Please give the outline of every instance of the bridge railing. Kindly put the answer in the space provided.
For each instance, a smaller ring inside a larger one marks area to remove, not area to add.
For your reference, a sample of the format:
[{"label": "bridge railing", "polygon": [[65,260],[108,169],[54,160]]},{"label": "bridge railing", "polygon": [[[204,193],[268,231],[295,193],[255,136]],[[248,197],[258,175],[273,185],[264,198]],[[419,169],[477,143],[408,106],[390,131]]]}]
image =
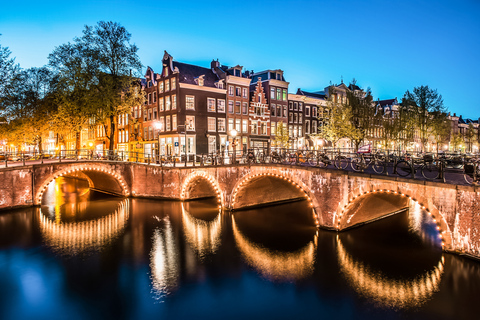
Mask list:
[{"label": "bridge railing", "polygon": [[19,166],[40,163],[70,162],[79,161],[99,161],[130,162],[141,163],[163,167],[177,167],[249,165],[280,164],[294,166],[317,167],[368,173],[373,174],[399,176],[408,178],[430,180],[475,184],[479,181],[480,171],[480,156],[476,154],[442,153],[412,153],[389,150],[367,150],[370,152],[356,152],[352,149],[337,149],[327,148],[319,150],[299,150],[280,148],[253,148],[227,152],[228,151],[205,154],[160,155],[149,153],[117,150],[113,151],[97,151],[84,149],[74,150],[62,150],[50,152],[22,152],[0,153],[0,167]]}]

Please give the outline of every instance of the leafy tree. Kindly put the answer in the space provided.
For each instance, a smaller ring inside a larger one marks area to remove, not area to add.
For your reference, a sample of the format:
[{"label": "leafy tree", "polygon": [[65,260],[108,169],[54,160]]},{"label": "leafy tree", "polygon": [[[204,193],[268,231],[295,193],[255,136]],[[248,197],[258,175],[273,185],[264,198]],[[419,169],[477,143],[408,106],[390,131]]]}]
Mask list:
[{"label": "leafy tree", "polygon": [[53,52],[49,55],[49,63],[58,79],[58,83],[55,97],[58,105],[58,110],[52,117],[52,129],[60,135],[64,137],[72,133],[76,136],[76,150],[80,147],[80,131],[89,124],[89,120],[95,115],[95,110],[91,104],[93,92],[97,83],[96,76],[97,62],[90,58],[87,50],[79,40],[75,38],[75,43],[67,43],[55,48]]},{"label": "leafy tree", "polygon": [[138,49],[134,44],[130,44],[131,34],[122,26],[115,22],[109,22],[99,21],[95,27],[86,26],[81,41],[84,47],[86,48],[90,58],[98,62],[96,73],[97,84],[93,93],[91,102],[96,111],[95,117],[97,121],[105,126],[105,131],[110,142],[109,149],[113,151],[114,143],[114,136],[117,117],[121,114],[130,113],[132,107],[143,104],[144,98],[144,92],[141,90],[139,80],[134,75],[140,76],[142,65],[137,54]]},{"label": "leafy tree", "polygon": [[476,139],[476,133],[472,123],[470,123],[466,131],[465,136],[465,140],[467,144],[469,153],[470,152],[472,152],[473,145]]},{"label": "leafy tree", "polygon": [[351,139],[355,145],[355,149],[357,150],[366,137],[373,124],[381,115],[376,113],[376,110],[374,106],[372,93],[370,87],[365,91],[359,89],[356,85],[356,81],[354,78],[350,86],[351,90],[347,90],[346,95],[347,95],[347,99],[346,103],[348,104],[351,111],[351,121],[353,129],[348,131],[347,137]]},{"label": "leafy tree", "polygon": [[423,152],[430,135],[435,135],[435,132],[440,130],[435,126],[439,125],[442,126],[442,123],[447,120],[446,109],[443,104],[442,96],[438,93],[436,89],[430,89],[427,85],[413,88],[413,92],[407,91],[402,100],[402,104],[407,107],[409,107],[414,111],[416,126],[422,146],[422,150]]},{"label": "leafy tree", "polygon": [[330,115],[329,120],[322,128],[322,129],[318,135],[319,137],[331,142],[335,148],[339,140],[343,138],[355,136],[354,135],[356,131],[351,121],[352,115],[352,109],[348,104],[344,104],[333,99],[333,95],[329,95],[329,100],[327,101],[327,105],[330,111]]},{"label": "leafy tree", "polygon": [[10,58],[11,52],[8,47],[4,47],[0,45],[0,112],[3,113],[7,107],[7,103],[6,99],[11,94],[13,87],[12,82],[15,77],[20,70],[19,65],[15,63],[15,58]]},{"label": "leafy tree", "polygon": [[284,121],[277,122],[277,126],[275,132],[274,144],[278,147],[283,148],[288,145],[289,138],[289,134],[288,130],[287,125],[282,122]]},{"label": "leafy tree", "polygon": [[85,26],[82,37],[74,39],[74,43],[69,43],[59,46],[49,57],[51,66],[58,72],[60,79],[59,109],[55,121],[57,129],[66,123],[77,136],[77,149],[79,145],[79,134],[82,128],[99,124],[104,125],[109,141],[109,149],[113,150],[115,144],[114,137],[117,117],[121,114],[130,113],[132,107],[143,104],[144,94],[140,87],[139,79],[134,75],[139,75],[142,66],[137,54],[138,48],[129,43],[131,36],[124,27],[117,23],[100,21],[94,26]]},{"label": "leafy tree", "polygon": [[32,68],[18,72],[12,80],[12,87],[8,94],[4,97],[4,102],[5,108],[4,113],[9,122],[7,126],[3,126],[4,132],[11,144],[18,145],[23,143],[30,144],[36,144],[39,151],[42,151],[42,137],[48,133],[50,116],[54,110],[55,106],[52,96],[54,91],[55,84],[51,72],[45,67],[40,68]]},{"label": "leafy tree", "polygon": [[453,134],[450,141],[451,141],[451,145],[453,146],[453,151],[457,151],[462,148],[464,141],[465,143],[463,135],[459,132]]}]

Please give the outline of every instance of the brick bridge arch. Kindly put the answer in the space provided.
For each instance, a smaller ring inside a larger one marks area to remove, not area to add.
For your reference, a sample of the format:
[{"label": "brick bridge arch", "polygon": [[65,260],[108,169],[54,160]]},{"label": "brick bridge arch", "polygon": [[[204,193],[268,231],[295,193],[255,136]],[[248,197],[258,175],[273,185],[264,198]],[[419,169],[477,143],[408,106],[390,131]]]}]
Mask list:
[{"label": "brick bridge arch", "polygon": [[43,195],[50,183],[57,178],[62,177],[77,177],[85,178],[88,182],[90,189],[97,190],[116,195],[128,197],[130,193],[129,183],[120,170],[118,170],[118,166],[106,163],[96,162],[88,162],[84,163],[59,163],[52,166],[48,166],[42,165],[39,170],[35,170],[34,179],[34,195],[33,204],[41,204]]},{"label": "brick bridge arch", "polygon": [[[97,189],[125,196],[143,197],[184,200],[195,195],[195,181],[208,185],[211,190],[211,195],[216,195],[220,201],[219,205],[226,209],[240,209],[245,203],[240,194],[259,181],[269,179],[274,182],[282,181],[292,190],[295,198],[301,195],[311,202],[319,227],[339,231],[349,226],[348,220],[353,213],[354,208],[380,194],[387,194],[395,200],[404,197],[416,202],[434,217],[444,241],[444,249],[465,253],[480,257],[480,188],[473,186],[461,186],[387,176],[381,176],[330,169],[272,164],[267,165],[172,168],[162,168],[158,166],[125,162],[115,162],[86,161],[80,162],[45,164],[0,169],[0,208],[34,205],[39,204],[46,185],[57,177],[81,171],[87,175],[90,183]],[[270,202],[276,198],[269,199],[266,195],[264,202]],[[387,214],[392,212],[381,212]]]},{"label": "brick bridge arch", "polygon": [[452,233],[445,217],[431,201],[423,196],[421,193],[416,197],[397,189],[372,189],[351,195],[348,201],[334,217],[334,224],[336,229],[340,231],[371,221],[381,218],[408,208],[411,202],[417,205],[428,214],[436,225],[438,236],[441,240],[442,247],[444,246],[448,248],[452,248]]}]

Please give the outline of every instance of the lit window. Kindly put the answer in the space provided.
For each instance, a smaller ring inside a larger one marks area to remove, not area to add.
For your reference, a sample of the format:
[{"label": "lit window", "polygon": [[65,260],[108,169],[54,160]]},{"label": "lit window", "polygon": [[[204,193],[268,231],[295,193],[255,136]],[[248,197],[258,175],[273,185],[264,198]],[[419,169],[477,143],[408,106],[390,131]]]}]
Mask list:
[{"label": "lit window", "polygon": [[195,131],[195,116],[186,115],[186,120],[187,130],[190,131]]},{"label": "lit window", "polygon": [[160,118],[160,131],[163,132],[165,131],[165,121],[163,116],[161,117]]},{"label": "lit window", "polygon": [[271,89],[271,99],[275,99],[275,89],[273,86]]},{"label": "lit window", "polygon": [[176,78],[172,78],[171,81],[171,90],[175,90],[176,88]]},{"label": "lit window", "polygon": [[170,118],[171,120],[170,116],[166,116],[166,131],[170,131],[171,129],[171,123]]},{"label": "lit window", "polygon": [[170,91],[170,81],[171,80],[167,79],[165,81],[165,89],[166,93],[168,91]]},{"label": "lit window", "polygon": [[277,100],[281,100],[282,96],[281,95],[281,89],[279,88],[277,88]]},{"label": "lit window", "polygon": [[275,122],[271,122],[271,135],[276,135],[276,124]]},{"label": "lit window", "polygon": [[162,97],[160,97],[159,102],[160,108],[160,112],[164,111],[164,98]]},{"label": "lit window", "polygon": [[171,108],[171,103],[170,96],[166,96],[165,99],[166,112],[167,110],[168,112]]},{"label": "lit window", "polygon": [[235,128],[237,132],[241,132],[241,119],[236,119],[235,122]]},{"label": "lit window", "polygon": [[207,111],[211,112],[215,112],[216,110],[215,104],[216,100],[213,98],[207,98]]},{"label": "lit window", "polygon": [[187,95],[186,98],[186,110],[195,110],[195,96],[191,96]]},{"label": "lit window", "polygon": [[243,133],[248,133],[248,120],[244,119],[242,121],[242,129]]},{"label": "lit window", "polygon": [[176,95],[172,95],[172,110],[175,110],[177,106],[177,102]]},{"label": "lit window", "polygon": [[283,100],[283,101],[287,101],[287,90],[285,89],[283,89],[283,98],[282,96]]},{"label": "lit window", "polygon": [[165,92],[164,91],[164,83],[165,82],[161,81],[159,87],[160,94],[161,93]]},{"label": "lit window", "polygon": [[220,112],[225,113],[225,100],[223,99],[218,99],[217,102],[217,108],[218,112]]},{"label": "lit window", "polygon": [[173,114],[175,115],[172,115],[172,129],[173,131],[177,130],[177,115]]},{"label": "lit window", "polygon": [[228,121],[228,131],[231,132],[229,131],[233,130],[234,120],[231,118],[229,118]]},{"label": "lit window", "polygon": [[218,132],[225,132],[225,118],[218,118]]},{"label": "lit window", "polygon": [[216,118],[214,117],[208,117],[208,131],[211,132],[216,132]]}]

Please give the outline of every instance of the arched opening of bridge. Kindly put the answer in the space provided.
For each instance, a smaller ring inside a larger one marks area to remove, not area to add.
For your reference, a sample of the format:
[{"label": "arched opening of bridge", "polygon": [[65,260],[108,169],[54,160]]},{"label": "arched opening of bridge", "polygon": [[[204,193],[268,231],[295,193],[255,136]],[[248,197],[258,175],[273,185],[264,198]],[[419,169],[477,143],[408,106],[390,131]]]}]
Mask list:
[{"label": "arched opening of bridge", "polygon": [[421,221],[430,228],[429,235],[435,239],[435,242],[441,248],[450,248],[451,244],[451,236],[448,225],[445,219],[435,207],[427,207],[417,199],[407,194],[392,190],[378,189],[379,190],[366,191],[353,196],[349,200],[335,216],[334,221],[335,226],[338,231],[344,231],[377,221],[398,214],[406,214],[414,223],[411,225],[418,225]]},{"label": "arched opening of bridge", "polygon": [[[61,199],[55,199],[55,194],[62,193],[63,195],[68,194],[71,196],[76,196],[80,198],[87,195],[91,191],[95,191],[115,196],[129,196],[130,193],[126,183],[121,175],[110,169],[105,167],[104,166],[79,166],[67,167],[48,177],[43,182],[37,190],[35,200],[37,204],[45,204],[45,200],[50,204]],[[50,194],[49,199],[44,199],[44,194]],[[62,190],[57,189],[62,187]]]},{"label": "arched opening of bridge", "polygon": [[216,199],[217,202],[220,209],[223,205],[223,196],[220,189],[218,183],[214,177],[202,171],[195,171],[186,177],[183,183],[181,190],[181,200],[185,201],[205,199]]},{"label": "arched opening of bridge", "polygon": [[249,175],[243,179],[238,183],[233,192],[231,206],[235,210],[242,210],[261,207],[306,200],[311,204],[311,199],[304,186],[300,183],[280,174],[267,172]]}]

